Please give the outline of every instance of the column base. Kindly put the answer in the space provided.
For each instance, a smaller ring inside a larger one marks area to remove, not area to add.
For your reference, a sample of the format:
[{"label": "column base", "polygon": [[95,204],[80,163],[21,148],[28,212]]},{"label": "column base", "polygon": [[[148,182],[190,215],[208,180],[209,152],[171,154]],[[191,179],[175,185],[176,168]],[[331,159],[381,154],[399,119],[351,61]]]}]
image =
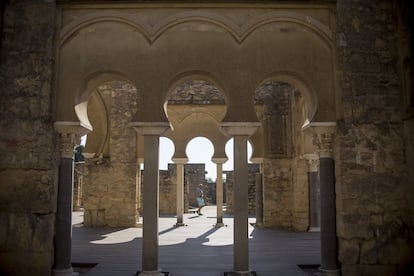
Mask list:
[{"label": "column base", "polygon": [[309,232],[320,232],[320,227],[310,227],[308,231]]},{"label": "column base", "polygon": [[78,276],[79,274],[78,272],[74,272],[72,267],[68,269],[53,269],[52,271],[52,275],[55,276]]},{"label": "column base", "polygon": [[181,222],[179,223],[178,221],[175,225],[174,223],[174,227],[178,227],[187,226],[187,225]]},{"label": "column base", "polygon": [[340,276],[340,269],[335,269],[333,270],[320,268],[318,270],[320,271],[320,275],[325,276]]},{"label": "column base", "polygon": [[169,274],[168,272],[154,271],[139,271],[134,275],[139,276],[168,276]]},{"label": "column base", "polygon": [[220,222],[217,223],[213,226],[216,228],[224,227],[225,226],[224,223]]},{"label": "column base", "polygon": [[257,273],[253,271],[236,271],[232,272],[224,272],[223,276],[257,276]]}]

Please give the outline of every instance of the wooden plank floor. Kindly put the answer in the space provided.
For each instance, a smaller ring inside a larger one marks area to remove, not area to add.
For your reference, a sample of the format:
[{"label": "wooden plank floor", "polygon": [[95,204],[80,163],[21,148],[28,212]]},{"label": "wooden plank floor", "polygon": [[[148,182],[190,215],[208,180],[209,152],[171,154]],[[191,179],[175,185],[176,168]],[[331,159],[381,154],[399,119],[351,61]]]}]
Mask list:
[{"label": "wooden plank floor", "polygon": [[[204,216],[185,214],[184,221],[187,225],[183,227],[173,227],[177,219],[173,216],[164,216],[159,218],[159,265],[162,271],[168,271],[173,276],[220,276],[223,272],[232,270],[233,258],[233,219],[229,215],[224,218],[225,227],[217,228],[213,227],[216,221],[215,206],[208,206],[203,209]],[[82,213],[76,211],[73,216],[72,263],[96,263],[97,265],[81,275],[118,276],[131,276],[141,269],[141,256],[142,228],[90,228],[82,226]],[[249,225],[249,251],[250,269],[257,272],[258,276],[293,275],[310,275],[299,269],[298,264],[320,264],[320,233],[298,233],[269,229],[255,228]],[[254,223],[253,217],[249,222]]]}]

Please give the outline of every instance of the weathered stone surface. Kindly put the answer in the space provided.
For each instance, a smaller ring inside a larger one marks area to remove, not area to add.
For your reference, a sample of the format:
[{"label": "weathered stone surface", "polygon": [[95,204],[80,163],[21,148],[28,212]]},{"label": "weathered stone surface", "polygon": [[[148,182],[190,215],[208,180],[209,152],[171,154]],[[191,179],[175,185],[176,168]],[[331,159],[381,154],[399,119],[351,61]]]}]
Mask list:
[{"label": "weathered stone surface", "polygon": [[357,240],[341,240],[339,243],[339,251],[338,258],[341,264],[355,264],[358,262],[360,253],[360,248],[359,244]]},{"label": "weathered stone surface", "polygon": [[[337,218],[340,254],[343,275],[397,275],[397,264],[407,263],[413,254],[412,250],[405,250],[411,242],[401,242],[399,235],[393,229],[393,222],[403,228],[402,233],[412,231],[413,225],[411,204],[406,192],[408,186],[412,186],[404,171],[408,168],[406,162],[403,126],[401,119],[401,90],[398,73],[398,56],[395,51],[395,39],[398,27],[393,18],[396,14],[391,2],[381,1],[355,1],[341,0],[337,2],[338,32],[344,34],[342,42],[338,44],[338,57],[341,79],[343,110],[338,122],[337,142],[339,150],[337,163],[339,175],[337,175],[338,199],[337,203],[339,212]],[[352,257],[352,252],[360,247],[359,258]]]},{"label": "weathered stone surface", "polygon": [[52,99],[54,52],[56,8],[53,1],[8,1],[2,16],[0,67],[0,150],[2,154],[0,161],[0,215],[1,219],[0,242],[0,271],[6,275],[49,275],[53,262],[53,243],[56,202],[57,173],[59,153],[56,136],[53,128],[52,111]]}]

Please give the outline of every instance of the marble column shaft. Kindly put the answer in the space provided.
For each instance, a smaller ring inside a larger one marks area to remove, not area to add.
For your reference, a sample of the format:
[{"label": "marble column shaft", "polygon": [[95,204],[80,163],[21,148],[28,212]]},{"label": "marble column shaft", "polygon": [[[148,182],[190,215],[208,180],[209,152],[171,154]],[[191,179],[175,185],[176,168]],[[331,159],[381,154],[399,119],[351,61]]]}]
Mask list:
[{"label": "marble column shaft", "polygon": [[159,205],[159,174],[158,170],[159,154],[159,135],[144,135],[144,170],[143,175],[144,179],[143,190],[143,229],[142,252],[142,271],[141,275],[145,275],[157,273],[158,269],[158,227]]},{"label": "marble column shaft", "polygon": [[321,211],[321,265],[320,269],[326,271],[338,271],[337,250],[338,252],[336,230],[336,214],[335,191],[334,162],[333,158],[325,157],[320,159],[320,179]]},{"label": "marble column shaft", "polygon": [[248,136],[240,135],[236,135],[234,138],[234,191],[233,191],[234,217],[234,272],[239,273],[244,273],[249,271],[248,235],[248,172],[247,149],[247,142]]},{"label": "marble column shaft", "polygon": [[216,180],[216,194],[217,214],[217,221],[215,226],[218,227],[224,226],[223,221],[223,163],[228,159],[224,159],[220,160],[213,160],[216,164],[217,179]]},{"label": "marble column shaft", "polygon": [[72,267],[71,258],[72,226],[73,191],[74,163],[74,148],[76,144],[80,142],[81,133],[85,130],[80,126],[78,122],[57,122],[54,124],[55,130],[60,134],[60,146],[61,154],[59,166],[58,179],[57,205],[56,216],[56,225],[54,241],[55,245],[54,264],[52,272],[53,275],[70,276],[74,275]]},{"label": "marble column shaft", "polygon": [[335,129],[335,123],[327,122],[323,123],[311,123],[310,129],[313,134],[313,142],[317,149],[319,156],[320,195],[321,203],[320,219],[321,245],[321,265],[319,269],[323,272],[328,273],[336,273],[339,271],[338,262],[338,251],[336,231],[336,205],[335,182],[335,170],[333,156],[333,145]]},{"label": "marble column shaft", "polygon": [[176,170],[177,178],[176,176],[177,186],[177,192],[176,190],[177,196],[176,194],[177,219],[176,226],[183,226],[185,225],[183,221],[184,211],[184,164],[189,160],[183,158],[181,159],[173,159],[173,162],[177,163],[176,164]]}]

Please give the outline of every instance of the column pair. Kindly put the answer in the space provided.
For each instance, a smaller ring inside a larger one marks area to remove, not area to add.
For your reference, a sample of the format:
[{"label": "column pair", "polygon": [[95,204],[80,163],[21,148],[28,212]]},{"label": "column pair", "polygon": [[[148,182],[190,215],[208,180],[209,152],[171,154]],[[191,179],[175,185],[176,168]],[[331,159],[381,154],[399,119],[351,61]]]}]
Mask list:
[{"label": "column pair", "polygon": [[73,182],[74,160],[74,149],[76,145],[80,143],[80,137],[90,131],[90,130],[81,126],[79,122],[68,122],[55,122],[54,127],[59,134],[60,150],[60,156],[58,180],[57,207],[56,214],[55,232],[54,245],[55,243],[54,265],[52,271],[52,275],[67,276],[78,275],[78,273],[74,273],[72,268],[71,257],[72,227]]}]

